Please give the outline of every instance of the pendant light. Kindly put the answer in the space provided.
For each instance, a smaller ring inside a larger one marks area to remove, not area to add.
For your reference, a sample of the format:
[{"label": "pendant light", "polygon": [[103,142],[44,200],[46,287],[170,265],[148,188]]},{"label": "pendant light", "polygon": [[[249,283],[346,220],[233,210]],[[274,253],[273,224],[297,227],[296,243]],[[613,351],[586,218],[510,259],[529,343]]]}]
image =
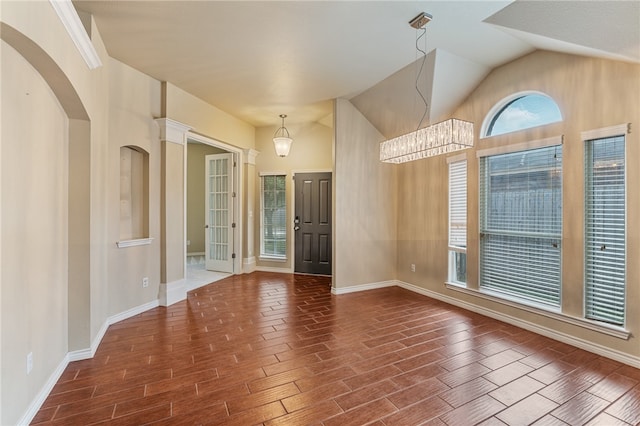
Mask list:
[{"label": "pendant light", "polygon": [[425,111],[416,131],[385,141],[380,144],[380,161],[391,163],[403,163],[429,157],[446,154],[456,151],[469,148],[474,145],[474,138],[473,123],[452,118],[442,122],[422,127],[422,122],[428,113],[428,104],[418,85],[420,75],[423,69],[426,58],[426,51],[420,48],[418,42],[426,33],[425,25],[433,19],[430,14],[423,12],[409,22],[409,25],[417,30],[421,30],[421,34],[416,38],[416,48],[422,55],[422,62],[416,80],[416,90],[425,104]]},{"label": "pendant light", "polygon": [[282,120],[282,125],[275,133],[273,139],[275,150],[277,155],[281,157],[286,157],[289,153],[292,141],[289,132],[284,125],[284,119],[288,116],[284,114],[281,114],[280,117]]}]

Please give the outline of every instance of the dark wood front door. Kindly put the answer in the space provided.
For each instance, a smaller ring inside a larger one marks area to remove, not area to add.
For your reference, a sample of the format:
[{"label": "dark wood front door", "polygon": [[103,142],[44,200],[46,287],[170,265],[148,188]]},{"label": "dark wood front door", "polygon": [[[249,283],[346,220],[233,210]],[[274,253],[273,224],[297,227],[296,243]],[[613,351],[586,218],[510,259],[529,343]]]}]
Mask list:
[{"label": "dark wood front door", "polygon": [[295,191],[295,211],[294,215],[295,249],[295,272],[327,275],[331,275],[332,240],[331,199],[332,176],[330,172],[322,172],[318,173],[296,173],[294,177]]}]

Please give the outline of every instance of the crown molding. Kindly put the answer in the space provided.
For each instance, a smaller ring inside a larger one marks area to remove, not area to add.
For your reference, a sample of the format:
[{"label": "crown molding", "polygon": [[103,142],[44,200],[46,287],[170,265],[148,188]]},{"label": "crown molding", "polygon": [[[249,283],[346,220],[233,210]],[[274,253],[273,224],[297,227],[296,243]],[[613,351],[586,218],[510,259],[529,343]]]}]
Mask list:
[{"label": "crown molding", "polygon": [[158,118],[154,120],[157,122],[160,128],[160,140],[174,143],[182,145],[186,144],[186,138],[187,132],[192,129],[190,126],[168,118]]},{"label": "crown molding", "polygon": [[243,151],[245,155],[244,158],[245,159],[244,163],[253,165],[257,164],[255,162],[257,156],[260,152],[256,150],[252,149],[244,149]]},{"label": "crown molding", "polygon": [[91,71],[103,65],[97,52],[94,47],[80,19],[76,10],[73,5],[71,0],[50,0],[50,3],[64,26],[82,57]]}]

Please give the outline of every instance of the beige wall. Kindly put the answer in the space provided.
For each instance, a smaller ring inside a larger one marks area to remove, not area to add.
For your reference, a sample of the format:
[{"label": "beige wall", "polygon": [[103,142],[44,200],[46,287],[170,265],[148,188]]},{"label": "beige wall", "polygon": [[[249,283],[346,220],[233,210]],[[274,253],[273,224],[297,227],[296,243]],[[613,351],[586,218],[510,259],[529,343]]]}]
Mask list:
[{"label": "beige wall", "polygon": [[165,100],[165,116],[177,121],[191,126],[194,132],[239,148],[249,149],[254,148],[255,140],[255,128],[247,123],[242,121],[188,93],[170,83],[163,83]]},{"label": "beige wall", "polygon": [[[97,102],[95,97],[106,96],[107,71],[101,68],[90,73],[49,3],[43,2],[3,2],[0,36],[14,47],[2,43],[2,165],[2,234],[2,323],[2,392],[0,424],[15,424],[22,418],[35,397],[71,350],[90,347],[91,339],[104,323],[107,299],[98,295],[106,288],[105,252],[102,245],[106,238],[105,197],[106,179],[96,171],[106,170],[106,154],[99,146],[104,145],[108,134],[106,124],[107,104]],[[106,59],[106,49],[97,35],[93,42],[100,56]],[[26,374],[26,355],[33,352],[33,372]],[[84,182],[69,181],[70,176],[81,176]],[[88,211],[95,212],[95,221],[85,216]],[[13,200],[16,191],[21,191],[20,200]]]},{"label": "beige wall", "polygon": [[[159,128],[154,119],[169,111],[176,114],[174,119],[194,126],[202,133],[241,147],[254,147],[254,128],[176,89],[163,94],[161,83],[109,57],[94,22],[92,22],[92,41],[104,65],[89,71],[49,2],[2,2],[1,48],[1,175],[0,270],[1,335],[0,424],[15,424],[28,417],[38,397],[70,357],[87,358],[96,349],[108,322],[131,309],[143,309],[158,302],[160,282],[181,281],[184,277],[184,146],[159,140]],[[149,153],[149,223],[150,245],[119,249],[119,148],[126,145],[137,145]],[[26,355],[33,351],[34,369],[26,375]],[[142,277],[149,277],[149,287],[142,288]],[[162,200],[174,208],[161,211]],[[161,218],[169,225],[163,235]]]},{"label": "beige wall", "polygon": [[[4,403],[2,424],[14,424],[33,395],[33,391],[46,380],[48,372],[52,371],[67,352],[67,290],[68,232],[67,228],[68,148],[68,132],[69,120],[49,87],[39,74],[14,50],[2,41],[2,80],[12,84],[3,84],[2,99],[2,206],[12,206],[3,210],[2,221],[2,326],[2,395],[13,400],[14,404]],[[26,375],[26,355],[33,352],[34,368],[30,375]],[[23,125],[37,119],[38,125]],[[38,331],[47,329],[47,334],[43,335]]]},{"label": "beige wall", "polygon": [[334,184],[335,192],[333,285],[337,292],[341,288],[387,281],[395,279],[396,257],[396,243],[397,201],[396,190],[397,184],[396,169],[391,164],[379,163],[379,144],[384,138],[348,100],[337,100],[335,110],[335,163]]},{"label": "beige wall", "polygon": [[205,203],[206,199],[205,188],[205,155],[224,153],[225,151],[219,148],[204,144],[196,143],[188,143],[187,150],[187,238],[188,243],[187,248],[187,254],[192,253],[204,253],[205,249]]},{"label": "beige wall", "polygon": [[[637,338],[625,341],[444,289],[446,264],[447,168],[443,157],[397,166],[378,163],[379,134],[347,100],[336,101],[335,129],[315,123],[287,126],[295,139],[290,156],[284,159],[275,156],[271,139],[277,125],[257,130],[171,85],[161,83],[108,57],[94,23],[92,37],[104,66],[90,72],[48,2],[2,2],[2,40],[8,40],[14,32],[23,36],[13,47],[1,42],[1,92],[0,223],[0,319],[1,345],[0,424],[17,424],[70,351],[85,357],[98,342],[109,317],[157,301],[159,284],[184,278],[184,146],[159,140],[158,128],[153,119],[163,115],[194,127],[195,131],[237,147],[260,150],[255,167],[247,166],[245,177],[253,179],[254,193],[254,254],[259,253],[259,195],[258,176],[259,172],[334,169],[334,287],[339,288],[397,279],[521,319],[639,358],[640,348]],[[475,122],[477,130],[489,109],[501,99],[519,90],[540,90],[557,100],[565,119],[563,123],[477,141],[477,149],[560,135],[565,136],[564,153],[563,308],[567,314],[578,315],[582,305],[583,147],[579,132],[635,120],[639,118],[640,66],[538,51],[492,72],[454,115]],[[119,215],[118,152],[121,145],[139,145],[149,153],[149,226],[152,245],[117,249]],[[640,281],[640,221],[628,221],[628,329],[636,336],[640,329]],[[469,160],[469,287],[478,286],[478,205],[477,162],[474,149],[467,153]],[[628,135],[628,218],[640,217],[640,194],[633,191],[640,177],[640,142],[636,131]],[[25,370],[27,353],[33,352],[34,369],[28,376]],[[287,264],[261,263],[261,267],[291,267],[291,252]],[[70,175],[86,177],[84,185],[69,180]],[[143,290],[140,279],[149,276],[150,286]],[[409,273],[408,263],[416,263],[417,273]],[[161,210],[162,203],[178,207]],[[163,259],[171,261],[162,272]]]},{"label": "beige wall", "polygon": [[[452,116],[475,122],[476,147],[466,152],[468,164],[468,287],[478,289],[478,231],[478,161],[475,154],[476,150],[556,136],[564,136],[563,153],[563,172],[562,311],[569,316],[581,318],[583,302],[583,201],[584,151],[579,132],[630,122],[635,124],[640,116],[640,103],[637,95],[640,91],[640,66],[625,63],[539,51],[494,70]],[[627,341],[478,298],[445,289],[444,283],[447,278],[447,259],[448,169],[444,157],[427,159],[399,166],[398,207],[398,253],[397,276],[399,280],[544,327],[635,357],[640,357],[640,345],[636,336],[640,331],[640,311],[636,300],[640,300],[640,264],[634,260],[640,255],[640,222],[634,219],[640,217],[640,193],[634,190],[639,180],[640,142],[637,131],[627,135],[627,218],[627,275],[628,291],[627,328],[632,334],[631,340]],[[544,92],[557,102],[564,117],[563,122],[510,134],[481,139],[477,137],[486,114],[500,100],[517,92],[531,90]],[[416,263],[416,273],[410,273],[409,263]]]},{"label": "beige wall", "polygon": [[[157,299],[160,280],[160,218],[158,213],[160,204],[160,153],[159,130],[153,118],[160,114],[161,87],[159,82],[114,59],[108,59],[109,79],[109,165],[108,184],[109,226],[108,257],[109,267],[108,314],[113,315]],[[120,150],[122,146],[137,146],[149,153],[149,237],[153,238],[150,245],[121,248],[116,247],[116,243],[120,238]],[[143,277],[149,278],[149,286],[143,289],[142,282]]]},{"label": "beige wall", "polygon": [[[332,128],[316,122],[293,124],[285,123],[293,141],[288,157],[280,157],[276,155],[273,143],[273,136],[279,126],[265,127],[256,129],[256,150],[260,152],[256,159],[255,174],[250,178],[254,179],[255,191],[253,218],[255,233],[254,246],[253,250],[258,267],[292,269],[294,260],[292,250],[293,184],[292,176],[294,172],[313,171],[332,171]],[[286,185],[287,208],[286,213],[287,224],[291,224],[287,238],[287,262],[262,261],[259,259],[260,249],[260,210],[261,206],[260,191],[260,173],[271,173],[278,172],[287,174]]]}]

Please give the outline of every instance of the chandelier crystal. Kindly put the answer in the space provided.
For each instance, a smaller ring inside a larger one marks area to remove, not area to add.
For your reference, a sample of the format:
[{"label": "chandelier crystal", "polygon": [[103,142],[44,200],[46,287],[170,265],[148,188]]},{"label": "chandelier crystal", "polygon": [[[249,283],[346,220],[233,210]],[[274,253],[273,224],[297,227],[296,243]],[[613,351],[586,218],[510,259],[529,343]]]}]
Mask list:
[{"label": "chandelier crystal", "polygon": [[474,139],[473,123],[457,119],[448,119],[448,120],[428,126],[410,133],[380,143],[380,161],[397,164],[449,153],[472,147]]}]

